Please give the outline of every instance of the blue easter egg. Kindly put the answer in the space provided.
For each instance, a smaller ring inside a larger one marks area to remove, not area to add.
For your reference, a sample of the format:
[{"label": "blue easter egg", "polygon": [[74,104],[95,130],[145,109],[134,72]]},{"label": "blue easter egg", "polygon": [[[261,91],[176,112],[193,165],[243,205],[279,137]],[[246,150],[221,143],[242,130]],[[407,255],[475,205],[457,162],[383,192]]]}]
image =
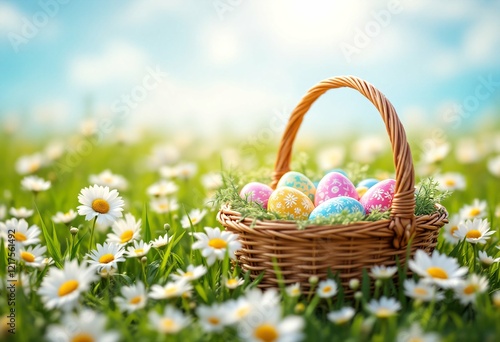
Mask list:
[{"label": "blue easter egg", "polygon": [[379,181],[379,180],[372,178],[367,178],[369,179],[365,179],[359,182],[356,187],[358,188],[362,187],[366,187],[368,189],[372,187],[374,185],[380,182]]},{"label": "blue easter egg", "polygon": [[328,218],[334,215],[339,214],[346,210],[350,213],[360,212],[364,214],[365,212],[363,205],[358,201],[351,197],[345,196],[338,197],[332,198],[322,203],[315,208],[310,214],[309,219],[314,219],[320,217],[324,218]]}]

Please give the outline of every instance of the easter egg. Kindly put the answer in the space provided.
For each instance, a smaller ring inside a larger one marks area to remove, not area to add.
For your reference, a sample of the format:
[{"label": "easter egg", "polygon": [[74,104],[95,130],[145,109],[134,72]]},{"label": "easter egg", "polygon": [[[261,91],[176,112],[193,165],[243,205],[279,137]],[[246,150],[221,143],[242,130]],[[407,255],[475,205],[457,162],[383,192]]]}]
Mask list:
[{"label": "easter egg", "polygon": [[332,170],[328,171],[328,173],[335,172],[339,173],[345,176],[346,177],[348,177],[348,175],[344,170],[339,168],[334,168],[336,169],[330,169]]},{"label": "easter egg", "polygon": [[374,210],[377,210],[381,212],[384,212],[390,209],[394,195],[395,191],[395,185],[396,181],[393,179],[388,179],[378,183],[373,186],[361,197],[360,202],[363,206],[367,214]]},{"label": "easter egg", "polygon": [[282,176],[277,184],[277,188],[285,186],[291,187],[296,189],[307,195],[311,200],[314,201],[314,196],[316,192],[316,188],[311,180],[301,173],[293,171],[289,171]]},{"label": "easter egg", "polygon": [[370,188],[374,185],[380,182],[378,181],[380,180],[373,178],[369,178],[361,181],[357,184],[357,187],[365,187],[369,189]]},{"label": "easter egg", "polygon": [[265,184],[257,182],[252,182],[247,184],[241,189],[240,193],[240,197],[249,201],[256,202],[262,205],[263,209],[267,209],[269,198],[274,190],[269,186]]},{"label": "easter egg", "polygon": [[276,189],[271,195],[268,202],[268,211],[276,213],[284,218],[291,218],[295,220],[306,220],[311,212],[314,208],[313,202],[303,193],[295,188],[283,186]]},{"label": "easter egg", "polygon": [[317,206],[331,198],[343,196],[347,196],[358,200],[359,197],[355,187],[352,183],[347,177],[342,174],[338,172],[330,172],[323,177],[320,181],[316,190],[315,201],[315,205]]},{"label": "easter egg", "polygon": [[364,214],[365,212],[364,208],[359,201],[356,200],[351,197],[344,196],[340,196],[329,199],[316,207],[310,214],[309,219],[314,219],[320,217],[324,218],[328,218],[334,215],[339,214],[346,210],[350,213],[360,212]]},{"label": "easter egg", "polygon": [[368,190],[368,188],[363,186],[359,187],[360,186],[356,187],[356,191],[358,194],[359,198],[361,198]]}]

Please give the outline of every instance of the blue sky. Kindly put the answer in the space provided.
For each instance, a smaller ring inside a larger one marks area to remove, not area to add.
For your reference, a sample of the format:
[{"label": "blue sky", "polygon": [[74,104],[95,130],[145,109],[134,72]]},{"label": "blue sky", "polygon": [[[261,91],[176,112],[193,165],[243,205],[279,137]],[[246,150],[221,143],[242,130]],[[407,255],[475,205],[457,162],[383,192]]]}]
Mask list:
[{"label": "blue sky", "polygon": [[[221,128],[237,131],[266,126],[272,117],[291,110],[308,88],[320,80],[337,75],[352,74],[364,78],[379,88],[393,103],[406,126],[415,126],[427,122],[449,124],[442,119],[443,113],[470,100],[482,79],[489,78],[500,81],[500,1],[433,1],[429,0],[373,1],[250,1],[246,0],[98,1],[43,0],[38,2],[0,1],[0,114],[3,118],[16,117],[27,125],[49,130],[75,127],[85,114],[85,103],[91,101],[92,115],[103,117],[116,115],[124,95],[132,96],[134,89],[141,86],[152,69],[161,71],[160,79],[128,108],[123,124],[214,132]],[[378,118],[371,106],[352,91],[340,90],[327,95],[311,110],[305,123],[306,130],[326,132],[341,128],[369,129]],[[499,107],[500,87],[481,100],[464,122],[476,122]],[[26,26],[34,25],[36,34],[26,35]],[[16,44],[16,38],[22,37],[22,43]]]}]

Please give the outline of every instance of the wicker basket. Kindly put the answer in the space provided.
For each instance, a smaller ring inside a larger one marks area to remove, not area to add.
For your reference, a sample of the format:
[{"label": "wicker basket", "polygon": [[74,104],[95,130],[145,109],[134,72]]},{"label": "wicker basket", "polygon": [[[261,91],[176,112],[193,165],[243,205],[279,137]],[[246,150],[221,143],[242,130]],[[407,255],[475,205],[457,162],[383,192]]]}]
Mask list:
[{"label": "wicker basket", "polygon": [[338,272],[344,289],[349,292],[347,285],[350,279],[361,277],[363,269],[378,265],[395,266],[397,257],[403,265],[406,259],[408,243],[411,239],[410,256],[418,249],[422,249],[429,253],[435,248],[439,230],[447,221],[448,214],[443,206],[434,215],[415,217],[414,170],[411,153],[404,129],[393,106],[380,91],[364,80],[351,76],[344,76],[326,79],[310,89],[293,111],[281,140],[271,184],[274,189],[281,176],[289,170],[293,143],[304,116],[316,99],[328,90],[343,87],[349,87],[357,90],[374,104],[380,113],[391,141],[396,175],[395,195],[392,203],[390,219],[372,222],[362,221],[346,225],[318,226],[310,226],[303,230],[299,230],[296,222],[285,220],[255,220],[251,218],[242,218],[241,214],[231,209],[229,204],[221,209],[217,216],[218,221],[229,231],[238,233],[243,248],[236,253],[243,271],[249,271],[253,280],[264,273],[259,288],[278,287],[278,281],[275,270],[277,265],[285,284],[300,282],[303,290],[308,291],[310,287],[308,279],[314,275],[321,279],[325,279],[330,269],[334,274]]}]

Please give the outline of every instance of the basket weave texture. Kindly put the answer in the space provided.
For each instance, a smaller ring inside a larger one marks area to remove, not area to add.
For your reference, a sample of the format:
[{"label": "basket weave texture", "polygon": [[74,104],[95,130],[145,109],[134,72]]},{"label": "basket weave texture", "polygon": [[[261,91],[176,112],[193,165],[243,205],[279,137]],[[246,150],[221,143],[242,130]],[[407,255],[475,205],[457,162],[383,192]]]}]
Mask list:
[{"label": "basket weave texture", "polygon": [[269,288],[278,286],[278,277],[275,270],[279,268],[284,284],[300,283],[305,292],[310,289],[309,278],[314,275],[323,280],[327,276],[330,269],[334,274],[338,271],[343,287],[348,290],[348,281],[353,278],[360,278],[364,269],[377,265],[395,266],[397,258],[404,265],[407,254],[407,247],[410,242],[410,258],[419,248],[430,254],[436,246],[439,230],[447,221],[448,214],[443,206],[434,215],[415,216],[414,178],[414,170],[412,158],[405,131],[393,106],[380,91],[366,81],[353,76],[340,76],[322,81],[309,90],[296,107],[292,113],[281,140],[270,187],[275,188],[282,175],[290,170],[292,146],[305,114],[316,100],[329,89],[348,87],[357,90],[369,100],[378,110],[384,122],[391,142],[396,176],[395,194],[392,202],[390,219],[371,222],[362,221],[344,225],[327,225],[309,226],[301,231],[295,221],[281,220],[257,220],[250,218],[243,218],[241,214],[231,209],[230,204],[221,208],[217,216],[218,221],[229,231],[238,234],[243,247],[236,254],[242,269],[249,272],[253,280],[263,274],[259,287]]}]

